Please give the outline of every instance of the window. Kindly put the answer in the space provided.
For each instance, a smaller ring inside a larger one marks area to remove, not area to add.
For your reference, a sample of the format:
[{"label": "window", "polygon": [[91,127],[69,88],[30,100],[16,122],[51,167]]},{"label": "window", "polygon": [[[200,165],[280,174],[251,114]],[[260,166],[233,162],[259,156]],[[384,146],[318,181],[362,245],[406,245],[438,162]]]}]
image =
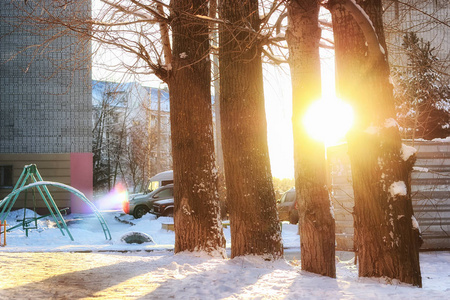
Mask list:
[{"label": "window", "polygon": [[169,198],[173,196],[173,188],[166,188],[168,189],[164,189],[154,195],[153,198]]},{"label": "window", "polygon": [[287,192],[286,195],[286,202],[294,202],[296,197],[296,195],[295,191],[290,191],[292,192]]},{"label": "window", "polygon": [[0,188],[11,188],[13,187],[13,183],[12,174],[13,166],[12,165],[8,165],[6,166],[0,166]]},{"label": "window", "polygon": [[165,180],[161,181],[161,185],[164,186],[170,184],[174,183],[173,182],[173,180],[168,180],[164,181]]},{"label": "window", "polygon": [[283,194],[283,195],[281,199],[280,198],[280,203],[284,203],[285,202],[287,193]]}]

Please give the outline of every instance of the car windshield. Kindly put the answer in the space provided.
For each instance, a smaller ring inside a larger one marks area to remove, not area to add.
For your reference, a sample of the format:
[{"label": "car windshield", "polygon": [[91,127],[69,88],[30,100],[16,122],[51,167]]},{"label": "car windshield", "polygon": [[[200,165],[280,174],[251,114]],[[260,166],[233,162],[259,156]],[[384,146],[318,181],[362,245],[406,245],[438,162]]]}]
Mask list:
[{"label": "car windshield", "polygon": [[295,191],[292,191],[288,192],[284,195],[286,195],[286,200],[284,201],[289,202],[294,202],[295,200]]},{"label": "car windshield", "polygon": [[173,196],[173,189],[171,188],[167,188],[162,190],[161,191],[154,194],[153,197],[154,198],[168,198]]},{"label": "car windshield", "polygon": [[286,198],[287,193],[283,194],[283,195],[280,200],[280,203],[284,203]]}]

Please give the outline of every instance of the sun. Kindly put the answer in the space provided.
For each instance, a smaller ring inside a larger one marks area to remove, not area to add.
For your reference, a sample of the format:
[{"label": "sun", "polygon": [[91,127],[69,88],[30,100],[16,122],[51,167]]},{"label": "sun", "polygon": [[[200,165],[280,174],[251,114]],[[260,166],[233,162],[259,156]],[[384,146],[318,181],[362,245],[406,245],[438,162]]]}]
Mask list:
[{"label": "sun", "polygon": [[353,124],[353,110],[350,105],[338,99],[329,98],[327,99],[323,99],[313,102],[303,117],[303,125],[310,136],[315,139],[324,142],[325,146],[333,146],[343,140],[346,134]]}]

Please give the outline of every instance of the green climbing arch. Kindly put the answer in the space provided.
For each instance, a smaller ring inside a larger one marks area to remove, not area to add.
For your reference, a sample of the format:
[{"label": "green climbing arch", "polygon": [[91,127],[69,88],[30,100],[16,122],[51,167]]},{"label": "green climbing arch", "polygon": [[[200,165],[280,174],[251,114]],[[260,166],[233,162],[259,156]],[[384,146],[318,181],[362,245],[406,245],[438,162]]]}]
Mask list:
[{"label": "green climbing arch", "polygon": [[[61,232],[64,237],[66,232],[72,241],[74,240],[56,204],[47,187],[48,186],[54,186],[68,191],[74,194],[88,205],[95,214],[100,223],[106,239],[111,241],[111,234],[104,218],[95,206],[82,192],[71,186],[62,183],[47,181],[44,182],[35,164],[25,166],[23,171],[12,192],[2,200],[0,202],[0,221],[4,221],[14,205],[20,193],[29,189],[36,188],[42,198],[50,213]],[[25,186],[25,184],[30,178],[33,182]]]}]

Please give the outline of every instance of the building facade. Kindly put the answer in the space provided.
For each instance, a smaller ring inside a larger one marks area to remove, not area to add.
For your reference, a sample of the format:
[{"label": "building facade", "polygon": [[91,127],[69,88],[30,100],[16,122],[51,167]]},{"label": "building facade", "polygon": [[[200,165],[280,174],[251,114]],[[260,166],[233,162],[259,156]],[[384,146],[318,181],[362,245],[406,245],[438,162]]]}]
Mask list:
[{"label": "building facade", "polygon": [[[50,28],[38,28],[24,20],[25,8],[16,1],[0,0],[0,175],[0,199],[9,194],[26,164],[36,164],[44,180],[59,182],[73,186],[83,192],[88,198],[92,200],[92,105],[90,45],[89,41],[82,41],[76,34],[64,33],[65,28],[54,26]],[[66,191],[51,191],[59,208],[70,207],[72,212],[83,212],[88,211],[83,202]],[[88,18],[90,14],[90,5],[86,5],[77,13],[82,13]],[[37,202],[38,209],[45,209],[43,202]],[[20,209],[22,204],[19,198],[15,207]]]}]

